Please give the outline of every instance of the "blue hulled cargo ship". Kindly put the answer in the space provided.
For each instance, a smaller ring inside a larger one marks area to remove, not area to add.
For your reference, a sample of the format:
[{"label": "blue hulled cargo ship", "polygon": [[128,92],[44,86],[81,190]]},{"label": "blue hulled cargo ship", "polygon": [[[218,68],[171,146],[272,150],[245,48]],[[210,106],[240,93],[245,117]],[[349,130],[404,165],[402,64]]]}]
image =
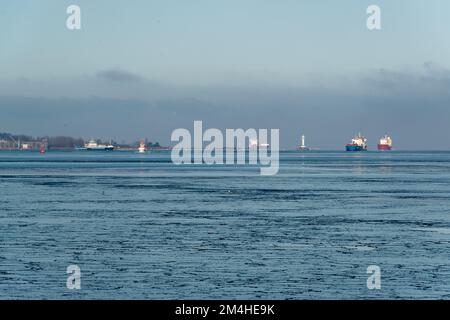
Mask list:
[{"label": "blue hulled cargo ship", "polygon": [[367,139],[359,133],[359,134],[352,139],[352,142],[346,145],[346,151],[350,152],[354,152],[367,151]]}]

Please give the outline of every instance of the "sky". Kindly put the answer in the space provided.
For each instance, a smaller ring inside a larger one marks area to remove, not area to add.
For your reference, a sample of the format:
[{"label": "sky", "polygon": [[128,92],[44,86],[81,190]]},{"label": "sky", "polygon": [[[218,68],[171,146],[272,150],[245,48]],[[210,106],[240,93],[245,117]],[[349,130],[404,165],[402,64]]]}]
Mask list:
[{"label": "sky", "polygon": [[[279,128],[282,148],[295,148],[303,132],[308,144],[319,149],[341,149],[358,131],[366,134],[373,149],[383,133],[391,133],[397,149],[450,149],[450,2],[446,0],[281,0],[70,0],[1,0],[0,5],[0,131],[36,135],[68,135],[130,142],[143,138],[169,145],[171,131],[181,127],[192,129],[194,120],[203,120],[204,128]],[[367,7],[373,3],[381,8],[381,30],[369,31],[366,26]],[[68,30],[66,8],[73,3],[81,8],[81,30]]]}]

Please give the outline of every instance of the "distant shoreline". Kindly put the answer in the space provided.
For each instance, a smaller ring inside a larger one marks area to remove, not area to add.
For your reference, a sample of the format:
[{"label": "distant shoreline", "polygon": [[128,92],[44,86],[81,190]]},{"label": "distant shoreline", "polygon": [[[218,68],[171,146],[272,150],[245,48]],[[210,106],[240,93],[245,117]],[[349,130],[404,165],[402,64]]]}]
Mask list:
[{"label": "distant shoreline", "polygon": [[[289,152],[302,154],[325,153],[342,153],[355,155],[371,153],[370,154],[376,153],[379,154],[402,153],[414,152],[421,153],[431,152],[438,153],[446,153],[450,152],[450,150],[419,150],[421,149],[414,150],[400,149],[385,151],[375,149],[362,152],[348,152],[344,149],[318,149],[306,151],[295,149],[282,149],[278,152]],[[48,152],[66,152],[89,153],[104,153],[127,152],[136,152],[139,150],[136,148],[117,148],[113,150],[109,151],[99,150],[95,151],[89,150],[77,150],[74,148],[52,148],[45,151]],[[35,153],[39,153],[40,149],[0,149],[0,153],[3,152],[12,152]],[[147,151],[172,151],[172,147],[162,147],[160,148],[148,148]],[[238,150],[248,152],[249,148],[245,150]],[[224,148],[223,151],[227,151]]]}]

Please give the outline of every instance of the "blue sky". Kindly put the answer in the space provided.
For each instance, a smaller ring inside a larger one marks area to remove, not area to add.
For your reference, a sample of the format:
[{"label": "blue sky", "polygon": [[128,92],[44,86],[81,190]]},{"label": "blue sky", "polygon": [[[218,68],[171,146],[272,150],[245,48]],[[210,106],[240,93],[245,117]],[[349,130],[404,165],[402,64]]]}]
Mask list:
[{"label": "blue sky", "polygon": [[[3,0],[0,13],[1,39],[0,65],[3,77],[18,77],[43,78],[51,76],[67,77],[93,73],[116,66],[148,77],[172,82],[207,83],[212,80],[227,81],[236,76],[245,78],[260,77],[264,72],[271,73],[281,80],[302,79],[309,73],[334,74],[362,73],[373,68],[410,68],[429,60],[448,65],[450,58],[450,42],[446,30],[450,30],[450,3],[446,1],[420,1],[400,0],[388,1],[334,0],[310,1],[288,0],[238,0],[216,1],[206,0],[170,1],[107,1]],[[367,5],[377,3],[382,9],[382,31],[369,32],[365,25]],[[82,30],[71,32],[65,28],[66,8],[70,4],[78,4],[82,10]]]},{"label": "blue sky", "polygon": [[[348,111],[346,106],[360,107],[370,114],[378,108],[388,108],[396,123],[405,148],[413,147],[417,139],[412,125],[401,121],[411,91],[418,95],[412,102],[422,101],[421,105],[414,106],[414,112],[431,112],[441,119],[447,99],[450,59],[450,2],[445,0],[420,1],[416,0],[367,1],[363,0],[280,1],[270,0],[195,0],[191,1],[59,0],[2,0],[0,8],[0,109],[7,110],[17,103],[24,112],[38,108],[46,109],[58,99],[68,106],[76,99],[80,99],[94,111],[105,112],[91,98],[113,100],[115,104],[149,104],[148,116],[158,117],[157,109],[169,113],[168,108],[200,110],[214,108],[224,112],[238,108],[254,115],[254,108],[259,108],[260,121],[238,121],[231,117],[229,122],[214,121],[214,115],[198,112],[195,116],[211,119],[211,126],[272,126],[265,110],[281,108],[287,119],[275,125],[286,128],[286,147],[294,145],[302,128],[292,128],[289,117],[314,118],[325,109],[330,116],[329,124],[344,138],[365,127],[341,127],[340,116],[347,111],[350,118],[355,116],[355,110]],[[173,117],[158,129],[136,126],[139,130],[120,130],[116,127],[91,128],[69,123],[62,127],[49,123],[46,130],[19,120],[19,114],[0,124],[0,130],[34,134],[61,133],[79,135],[123,136],[127,139],[149,134],[163,141],[168,139],[174,123],[188,127],[191,117]],[[69,4],[78,4],[82,11],[82,30],[70,31],[65,28],[66,9]],[[382,14],[382,31],[369,31],[366,27],[366,7],[371,4],[380,5]],[[327,148],[337,145],[342,140],[331,141],[321,134],[326,123],[318,121],[316,127],[306,127],[317,144]],[[22,99],[41,99],[27,106]],[[394,132],[396,128],[382,127],[379,136],[386,130]],[[379,133],[369,118],[368,128],[373,125],[373,135]],[[442,127],[438,134],[446,134],[448,129]],[[367,109],[375,101],[382,103]],[[121,119],[121,112],[117,110],[116,118]],[[78,121],[83,121],[81,112]]]}]

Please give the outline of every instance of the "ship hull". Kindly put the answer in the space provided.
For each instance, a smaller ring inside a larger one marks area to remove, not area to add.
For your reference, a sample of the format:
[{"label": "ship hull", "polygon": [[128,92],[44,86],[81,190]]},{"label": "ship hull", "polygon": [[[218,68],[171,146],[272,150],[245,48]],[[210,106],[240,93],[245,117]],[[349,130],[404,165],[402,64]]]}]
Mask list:
[{"label": "ship hull", "polygon": [[378,144],[378,150],[381,151],[391,151],[392,149],[393,148],[389,145],[383,144]]},{"label": "ship hull", "polygon": [[346,151],[349,152],[357,152],[366,151],[368,150],[363,147],[364,146],[355,145],[346,145]]},{"label": "ship hull", "polygon": [[114,149],[114,147],[88,147],[86,148],[85,149],[85,150],[90,151],[113,151]]}]

